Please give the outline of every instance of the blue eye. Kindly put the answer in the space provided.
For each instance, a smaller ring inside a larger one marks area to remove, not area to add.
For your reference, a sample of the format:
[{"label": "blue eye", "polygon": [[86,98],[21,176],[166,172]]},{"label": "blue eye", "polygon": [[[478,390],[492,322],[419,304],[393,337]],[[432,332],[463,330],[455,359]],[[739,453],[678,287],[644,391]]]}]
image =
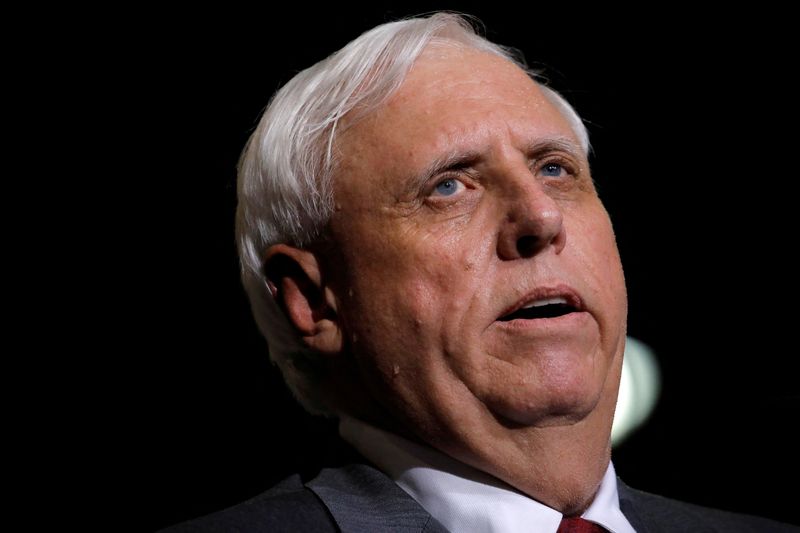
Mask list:
[{"label": "blue eye", "polygon": [[542,174],[548,177],[560,177],[564,171],[564,169],[562,165],[555,163],[549,163],[542,166],[541,169]]},{"label": "blue eye", "polygon": [[435,187],[435,192],[442,196],[449,196],[454,194],[464,185],[457,180],[452,178],[448,178],[438,183]]}]

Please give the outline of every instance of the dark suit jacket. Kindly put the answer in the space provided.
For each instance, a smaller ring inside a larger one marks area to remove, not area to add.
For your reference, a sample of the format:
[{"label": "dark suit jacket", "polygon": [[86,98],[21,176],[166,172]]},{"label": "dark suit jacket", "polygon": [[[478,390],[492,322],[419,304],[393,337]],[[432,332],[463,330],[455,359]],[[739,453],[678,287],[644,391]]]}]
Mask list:
[{"label": "dark suit jacket", "polygon": [[[271,489],[245,502],[210,515],[168,528],[161,533],[210,533],[303,532],[382,533],[446,533],[445,528],[387,476],[374,468],[364,464],[352,464],[344,467],[322,470],[316,478],[305,484],[297,475],[288,478]],[[638,533],[681,532],[739,532],[743,533],[800,532],[800,528],[761,518],[700,507],[631,489],[618,481],[621,510]]]}]

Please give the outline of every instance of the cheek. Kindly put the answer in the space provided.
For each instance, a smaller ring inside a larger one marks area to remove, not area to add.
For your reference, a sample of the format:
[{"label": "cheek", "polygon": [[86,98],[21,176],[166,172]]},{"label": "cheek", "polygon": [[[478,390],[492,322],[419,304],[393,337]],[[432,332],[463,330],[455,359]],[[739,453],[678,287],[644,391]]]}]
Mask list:
[{"label": "cheek", "polygon": [[424,307],[424,304],[443,304],[447,297],[471,286],[485,259],[481,239],[486,240],[485,232],[469,231],[469,226],[459,219],[434,225],[396,223],[372,226],[353,232],[361,237],[350,244],[346,259],[353,284],[369,285],[366,289],[380,293],[393,292],[400,296],[404,295]]},{"label": "cheek", "polygon": [[353,339],[358,348],[379,354],[407,349],[423,332],[423,325],[429,321],[430,309],[435,300],[436,286],[426,275],[427,264],[403,253],[403,250],[384,240],[380,244],[362,243],[363,253],[356,252],[345,264],[347,279],[341,290],[346,300],[340,309],[347,335]]},{"label": "cheek", "polygon": [[442,395],[441,385],[448,380],[441,377],[448,374],[442,354],[448,335],[443,332],[451,326],[450,316],[452,277],[442,270],[435,267],[434,254],[418,263],[415,256],[407,257],[408,261],[401,264],[395,263],[387,275],[378,277],[372,269],[353,279],[355,287],[352,304],[343,309],[347,316],[346,334],[350,342],[348,349],[357,362],[365,387],[372,391],[373,397],[386,407],[404,414],[427,412],[426,406]]},{"label": "cheek", "polygon": [[344,262],[347,279],[341,290],[346,302],[341,312],[349,318],[346,322],[347,335],[362,343],[361,348],[382,357],[386,354],[404,353],[407,358],[410,351],[439,354],[459,336],[458,331],[467,319],[485,280],[485,247],[476,246],[477,241],[467,234],[446,230],[435,232],[411,231],[377,231],[348,251]]},{"label": "cheek", "polygon": [[594,294],[600,305],[606,312],[607,320],[614,323],[625,320],[627,309],[627,302],[625,282],[620,258],[611,222],[602,205],[598,203],[597,208],[583,211],[583,216],[572,218],[567,237],[568,241],[573,240],[572,245],[568,247],[580,269],[587,277],[588,287]]}]

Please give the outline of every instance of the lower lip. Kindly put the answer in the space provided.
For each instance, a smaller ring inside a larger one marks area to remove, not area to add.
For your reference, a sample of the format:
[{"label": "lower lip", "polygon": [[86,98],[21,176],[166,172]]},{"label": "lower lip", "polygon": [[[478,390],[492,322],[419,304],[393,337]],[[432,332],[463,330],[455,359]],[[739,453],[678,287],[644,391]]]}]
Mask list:
[{"label": "lower lip", "polygon": [[579,327],[585,324],[590,318],[590,313],[583,311],[566,314],[558,317],[533,319],[516,319],[508,321],[496,321],[495,323],[498,328],[506,330],[523,331],[537,331],[541,332],[556,329],[560,330]]}]

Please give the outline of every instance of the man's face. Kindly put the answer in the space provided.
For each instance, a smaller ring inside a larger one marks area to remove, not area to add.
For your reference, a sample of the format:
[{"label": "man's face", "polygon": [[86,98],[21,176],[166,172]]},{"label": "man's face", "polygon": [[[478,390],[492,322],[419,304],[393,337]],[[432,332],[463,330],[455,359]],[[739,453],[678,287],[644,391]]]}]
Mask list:
[{"label": "man's face", "polygon": [[611,223],[593,185],[587,160],[570,125],[525,73],[502,58],[478,52],[439,46],[429,48],[416,63],[398,92],[383,106],[339,136],[341,164],[335,180],[336,209],[330,228],[339,252],[332,280],[348,352],[355,358],[360,378],[371,396],[403,426],[428,441],[449,442],[456,435],[516,427],[570,425],[600,410],[599,420],[610,425],[618,383],[625,332],[626,298],[622,271]]}]

